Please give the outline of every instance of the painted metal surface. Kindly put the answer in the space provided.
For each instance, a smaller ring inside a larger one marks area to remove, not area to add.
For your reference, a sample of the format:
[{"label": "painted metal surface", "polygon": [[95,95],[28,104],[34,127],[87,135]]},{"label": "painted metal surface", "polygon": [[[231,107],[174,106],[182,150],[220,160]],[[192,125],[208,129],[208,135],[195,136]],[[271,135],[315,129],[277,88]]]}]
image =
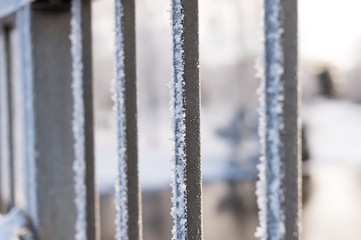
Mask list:
[{"label": "painted metal surface", "polygon": [[118,171],[115,188],[116,190],[116,207],[117,211],[116,226],[116,239],[128,240],[135,240],[142,239],[141,202],[141,198],[138,175],[138,140],[137,89],[136,66],[136,56],[135,15],[135,0],[115,0],[116,51],[115,58],[116,62],[114,90],[114,95],[116,115],[117,133],[117,142]]},{"label": "painted metal surface", "polygon": [[280,0],[264,0],[265,9],[264,20],[264,77],[260,90],[261,112],[260,123],[261,150],[262,154],[259,168],[260,172],[257,193],[258,197],[260,226],[257,233],[258,237],[264,240],[278,240],[282,239],[293,240],[299,239],[300,212],[301,206],[300,197],[301,193],[300,144],[299,103],[297,71],[297,0],[284,1]]},{"label": "painted metal surface", "polygon": [[201,172],[200,137],[200,89],[199,66],[199,46],[198,23],[198,1],[190,0],[172,0],[172,7],[173,37],[173,70],[172,93],[173,104],[174,155],[174,176],[172,185],[173,187],[173,206],[172,213],[174,221],[173,234],[173,238],[178,240],[183,239],[202,239],[203,235],[202,228],[202,195]]},{"label": "painted metal surface", "polygon": [[[26,200],[25,207],[30,218],[36,234],[41,239],[74,239],[76,214],[74,200],[73,173],[72,169],[74,156],[72,126],[72,113],[73,99],[71,94],[72,72],[71,64],[72,60],[70,51],[71,43],[69,39],[71,14],[70,10],[57,12],[37,10],[29,6],[21,9],[17,14],[17,27],[19,34],[23,74],[24,101],[25,149]],[[90,15],[90,1],[84,1],[83,12],[83,65],[85,113],[85,132],[86,136],[85,145],[87,167],[86,171],[88,239],[98,239],[98,203],[96,195],[94,172],[93,122],[91,56]]]}]

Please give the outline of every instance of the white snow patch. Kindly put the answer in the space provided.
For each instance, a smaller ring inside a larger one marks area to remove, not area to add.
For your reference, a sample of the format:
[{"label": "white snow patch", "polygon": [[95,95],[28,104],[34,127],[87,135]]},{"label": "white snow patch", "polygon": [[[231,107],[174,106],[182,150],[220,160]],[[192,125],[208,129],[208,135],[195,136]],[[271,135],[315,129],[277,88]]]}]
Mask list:
[{"label": "white snow patch", "polygon": [[309,144],[312,155],[312,162],[316,164],[332,163],[353,165],[357,166],[361,164],[361,149],[358,143],[361,136],[361,127],[360,123],[361,119],[361,107],[351,102],[343,100],[337,100],[319,99],[311,105],[306,105],[303,107],[302,114],[304,121],[307,125],[307,132],[309,135]]}]

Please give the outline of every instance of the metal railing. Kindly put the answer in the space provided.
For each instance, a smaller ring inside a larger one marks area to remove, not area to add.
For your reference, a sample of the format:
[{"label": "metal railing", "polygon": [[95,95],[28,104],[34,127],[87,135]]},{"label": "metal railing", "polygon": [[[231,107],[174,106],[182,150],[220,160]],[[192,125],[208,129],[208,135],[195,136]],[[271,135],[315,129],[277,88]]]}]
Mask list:
[{"label": "metal railing", "polygon": [[[0,4],[0,109],[1,116],[0,201],[1,213],[5,214],[14,206],[23,210],[37,239],[90,239],[99,239],[98,200],[94,174],[94,139],[92,93],[91,20],[90,0],[61,0],[23,1],[3,0]],[[262,153],[257,190],[259,208],[260,226],[257,233],[261,239],[299,239],[300,181],[297,58],[297,0],[264,0],[265,49],[261,68],[263,79],[260,91],[260,133],[262,145]],[[174,220],[173,239],[202,239],[202,196],[200,142],[200,91],[198,42],[198,2],[191,0],[172,0],[173,54],[173,79],[172,84],[174,143],[173,216]],[[118,174],[116,183],[117,239],[142,239],[141,210],[138,173],[137,122],[137,93],[135,40],[135,0],[115,0],[116,45],[115,98],[118,137]],[[23,174],[23,179],[16,177]]]}]

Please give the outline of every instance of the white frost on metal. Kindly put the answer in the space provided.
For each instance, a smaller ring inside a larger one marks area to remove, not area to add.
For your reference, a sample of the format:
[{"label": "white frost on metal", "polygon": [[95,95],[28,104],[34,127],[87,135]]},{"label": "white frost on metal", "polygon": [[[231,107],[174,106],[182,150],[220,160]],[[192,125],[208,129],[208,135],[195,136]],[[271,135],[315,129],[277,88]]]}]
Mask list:
[{"label": "white frost on metal", "polygon": [[36,160],[37,156],[36,147],[36,143],[34,105],[34,87],[33,70],[34,68],[32,58],[31,14],[31,5],[26,5],[16,13],[16,24],[19,30],[19,41],[20,55],[22,70],[21,74],[22,78],[23,93],[24,121],[23,125],[24,127],[24,141],[25,169],[24,176],[25,195],[28,212],[32,220],[33,227],[37,228],[39,221],[38,216],[37,191],[36,176],[37,172],[36,167]]},{"label": "white frost on metal", "polygon": [[115,79],[113,89],[113,99],[115,103],[114,108],[116,115],[117,137],[117,156],[118,168],[115,186],[116,196],[116,200],[115,204],[117,213],[115,222],[116,226],[116,240],[129,240],[128,225],[129,220],[128,209],[128,202],[127,171],[126,140],[126,130],[125,107],[125,84],[124,61],[124,47],[123,24],[124,18],[123,5],[121,0],[115,0],[115,40],[116,44],[115,61]]},{"label": "white frost on metal", "polygon": [[172,0],[172,15],[173,37],[173,78],[171,84],[171,105],[174,115],[173,124],[174,134],[175,150],[174,148],[175,155],[173,159],[174,164],[172,188],[173,195],[172,200],[173,205],[171,213],[174,220],[174,226],[172,232],[172,240],[178,240],[187,239],[187,196],[186,173],[186,156],[185,149],[186,145],[185,138],[186,134],[185,121],[185,98],[184,87],[185,83],[184,78],[184,25],[183,1],[181,0]]},{"label": "white frost on metal", "polygon": [[257,167],[258,171],[258,180],[256,184],[257,205],[259,209],[258,214],[259,222],[259,226],[256,230],[255,236],[262,239],[267,239],[266,230],[267,210],[266,203],[267,199],[266,192],[266,161],[265,136],[265,132],[264,134],[266,117],[265,114],[265,97],[264,93],[265,89],[264,68],[264,59],[261,55],[257,60],[256,65],[256,69],[258,77],[260,80],[260,85],[258,89],[257,93],[259,97],[259,107],[258,111],[259,115],[259,127],[258,131],[259,133],[261,150],[260,151],[260,159],[259,163]]},{"label": "white frost on metal", "polygon": [[70,38],[72,43],[71,47],[72,63],[72,83],[73,109],[73,128],[72,126],[74,141],[74,160],[73,164],[75,191],[75,203],[77,212],[76,227],[75,225],[76,233],[75,240],[86,240],[87,238],[86,231],[87,233],[86,210],[86,191],[85,176],[86,172],[85,155],[85,121],[84,117],[85,109],[84,111],[83,72],[82,45],[81,14],[81,0],[72,0],[71,9],[72,14],[71,25],[71,34]]},{"label": "white frost on metal", "polygon": [[282,78],[284,70],[283,67],[284,58],[283,54],[282,37],[283,31],[281,23],[282,4],[281,0],[265,0],[265,23],[265,51],[264,59],[260,65],[260,70],[264,66],[261,83],[259,90],[260,112],[260,127],[259,131],[261,142],[261,154],[260,163],[258,167],[259,173],[259,179],[256,192],[258,198],[260,226],[257,230],[256,236],[263,240],[277,240],[284,239],[285,235],[285,218],[284,211],[282,207],[284,203],[284,190],[282,189],[283,169],[281,156],[283,148],[281,137],[284,130],[283,105],[284,97],[284,92]]},{"label": "white frost on metal", "polygon": [[14,208],[6,215],[0,215],[0,239],[3,240],[8,240],[19,239],[19,235],[23,237],[20,239],[32,240],[35,238],[34,237],[27,227],[28,222],[24,214],[18,209]]}]

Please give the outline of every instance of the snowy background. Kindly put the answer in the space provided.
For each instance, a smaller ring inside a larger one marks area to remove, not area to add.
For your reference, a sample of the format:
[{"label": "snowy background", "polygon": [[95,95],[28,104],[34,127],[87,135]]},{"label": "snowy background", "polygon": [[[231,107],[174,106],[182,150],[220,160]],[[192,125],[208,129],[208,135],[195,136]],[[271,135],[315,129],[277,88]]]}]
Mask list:
[{"label": "snowy background", "polygon": [[[360,22],[361,16],[358,11],[361,7],[359,0],[300,0],[299,5],[299,21],[300,79],[302,87],[302,117],[307,126],[308,143],[311,157],[308,169],[311,181],[310,198],[304,208],[304,240],[361,239],[361,207],[359,199],[361,195],[361,152],[358,141],[361,137],[361,108],[358,104],[361,100],[361,27],[354,23]],[[256,90],[259,84],[254,67],[261,45],[261,0],[200,0],[200,60],[202,103],[201,123],[202,139],[202,159],[204,190],[205,239],[252,239],[257,223],[254,187],[259,150],[257,131],[257,105]],[[169,102],[169,84],[172,74],[170,3],[166,0],[137,0],[137,70],[139,86],[139,141],[140,179],[143,191],[144,240],[169,239],[171,230],[170,199],[171,166],[170,161],[172,147]],[[116,136],[110,89],[113,76],[114,30],[112,0],[98,0],[93,2],[94,66],[96,109],[96,149],[98,178],[102,199],[103,240],[112,239],[114,210],[112,206],[113,185],[116,172]],[[334,99],[320,98],[317,74],[325,67],[330,68],[338,98]]]}]

